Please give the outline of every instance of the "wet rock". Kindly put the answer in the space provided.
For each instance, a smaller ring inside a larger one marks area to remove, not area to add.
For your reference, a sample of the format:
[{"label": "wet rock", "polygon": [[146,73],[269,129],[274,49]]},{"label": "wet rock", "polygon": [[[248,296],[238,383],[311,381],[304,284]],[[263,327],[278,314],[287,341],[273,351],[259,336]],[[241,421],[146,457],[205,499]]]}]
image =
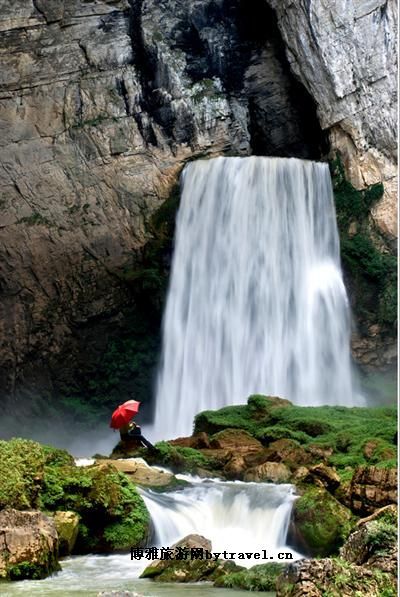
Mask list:
[{"label": "wet rock", "polygon": [[177,582],[182,583],[214,580],[230,572],[242,570],[243,568],[235,565],[234,562],[210,559],[191,559],[190,553],[192,549],[199,548],[210,553],[212,549],[211,542],[204,537],[199,535],[189,535],[179,541],[171,547],[172,550],[181,549],[188,550],[187,559],[156,560],[143,571],[140,578],[149,578],[157,580],[159,582]]},{"label": "wet rock", "polygon": [[54,522],[58,534],[59,544],[59,556],[65,556],[71,554],[75,545],[79,530],[79,524],[80,518],[77,513],[70,511],[59,511],[54,513]]},{"label": "wet rock", "polygon": [[276,483],[285,483],[290,479],[291,473],[288,467],[284,463],[267,462],[256,467],[248,469],[244,475],[244,481],[264,481]]},{"label": "wet rock", "polygon": [[371,513],[378,508],[391,504],[397,503],[397,468],[381,468],[370,466],[363,466],[356,469],[352,478],[348,493],[349,502],[353,511],[362,515],[366,515]]},{"label": "wet rock", "polygon": [[58,554],[58,537],[54,520],[37,511],[19,511],[12,509],[5,509],[0,512],[0,578],[12,580],[35,579],[41,579],[60,569],[57,558]]}]

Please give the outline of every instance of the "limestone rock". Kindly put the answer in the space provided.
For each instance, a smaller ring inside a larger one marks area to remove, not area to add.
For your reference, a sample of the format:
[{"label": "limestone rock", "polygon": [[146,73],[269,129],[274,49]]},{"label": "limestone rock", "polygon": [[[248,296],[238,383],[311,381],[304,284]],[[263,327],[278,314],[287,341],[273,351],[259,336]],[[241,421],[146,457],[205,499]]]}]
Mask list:
[{"label": "limestone rock", "polygon": [[57,531],[53,520],[38,511],[19,511],[12,509],[5,509],[0,512],[0,579],[21,580],[27,578],[41,579],[60,569],[57,559],[58,551],[58,540]]},{"label": "limestone rock", "polygon": [[289,468],[284,463],[270,462],[265,462],[265,463],[253,468],[247,470],[244,476],[244,481],[267,481],[275,483],[284,483],[288,481],[291,475]]},{"label": "limestone rock", "polygon": [[328,594],[334,597],[352,597],[356,594],[372,597],[380,597],[384,594],[383,589],[389,589],[395,595],[396,581],[389,575],[383,575],[378,571],[372,570],[362,566],[351,565],[338,559],[314,559],[310,560],[302,560],[287,567],[277,581],[277,597],[322,597]]},{"label": "limestone rock", "polygon": [[290,0],[267,0],[276,11],[279,28],[286,45],[286,51],[291,68],[306,87],[318,105],[318,115],[322,128],[329,131],[333,150],[339,149],[343,157],[348,176],[356,188],[363,188],[375,182],[383,181],[386,189],[384,197],[374,209],[373,216],[376,224],[384,234],[396,235],[396,181],[396,96],[397,6],[395,0],[352,0],[346,3],[345,10],[340,0],[330,0],[326,3],[310,3],[306,0],[300,0],[294,3]]},{"label": "limestone rock", "polygon": [[240,429],[229,429],[229,428],[212,436],[210,443],[210,447],[213,449],[232,451],[236,453],[241,452],[254,452],[262,449],[262,444],[247,432]]},{"label": "limestone rock", "polygon": [[359,520],[357,524],[357,528],[352,532],[340,550],[340,556],[348,562],[359,565],[367,565],[372,567],[376,567],[383,571],[396,575],[397,569],[397,506],[391,505],[380,509],[370,516],[364,519]]},{"label": "limestone rock", "polygon": [[101,459],[101,464],[111,464],[118,470],[128,475],[131,481],[137,484],[146,486],[163,487],[170,485],[175,478],[173,474],[150,466],[142,459],[102,460]]},{"label": "limestone rock", "polygon": [[181,438],[177,438],[168,442],[173,446],[186,447],[197,449],[206,449],[210,447],[210,443],[207,434],[204,432],[199,432],[189,437]]},{"label": "limestone rock", "polygon": [[70,511],[57,511],[54,515],[54,521],[58,536],[59,544],[59,555],[62,556],[70,555],[72,552],[78,535],[80,518],[77,513]]},{"label": "limestone rock", "polygon": [[225,465],[223,471],[228,479],[234,479],[241,480],[245,471],[247,467],[246,462],[242,455],[238,454],[232,456]]},{"label": "limestone rock", "polygon": [[363,515],[369,514],[378,508],[391,504],[397,503],[397,468],[391,468],[387,469],[381,468],[364,466],[358,467],[354,473],[349,490],[349,500],[353,511]]},{"label": "limestone rock", "polygon": [[265,460],[276,462],[284,462],[289,466],[294,466],[294,467],[306,465],[311,462],[311,455],[306,452],[296,441],[288,439],[282,439],[271,443],[265,451]]}]

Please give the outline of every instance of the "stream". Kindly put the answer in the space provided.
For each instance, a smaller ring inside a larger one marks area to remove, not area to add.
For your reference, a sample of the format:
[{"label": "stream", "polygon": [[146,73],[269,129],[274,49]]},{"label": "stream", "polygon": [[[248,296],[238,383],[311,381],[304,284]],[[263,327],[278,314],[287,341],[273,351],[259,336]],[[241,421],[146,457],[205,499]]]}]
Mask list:
[{"label": "stream", "polygon": [[[195,533],[203,535],[211,541],[213,552],[265,552],[269,559],[246,560],[235,559],[236,563],[247,567],[275,560],[278,552],[293,553],[293,560],[302,557],[286,545],[286,537],[293,503],[296,498],[293,486],[288,484],[229,482],[207,479],[186,475],[176,476],[190,483],[189,487],[168,493],[160,493],[147,489],[139,489],[151,516],[154,531],[150,546],[168,547],[188,534]],[[146,560],[132,560],[129,554],[73,556],[61,560],[62,571],[44,580],[7,583],[0,585],[0,594],[4,597],[12,597],[16,595],[67,596],[95,596],[98,592],[106,590],[131,590],[147,597],[172,597],[184,593],[196,597],[222,597],[229,589],[216,589],[209,583],[185,584],[159,583],[150,580],[137,578],[150,561]],[[249,596],[248,591],[235,591],[235,597]]]}]

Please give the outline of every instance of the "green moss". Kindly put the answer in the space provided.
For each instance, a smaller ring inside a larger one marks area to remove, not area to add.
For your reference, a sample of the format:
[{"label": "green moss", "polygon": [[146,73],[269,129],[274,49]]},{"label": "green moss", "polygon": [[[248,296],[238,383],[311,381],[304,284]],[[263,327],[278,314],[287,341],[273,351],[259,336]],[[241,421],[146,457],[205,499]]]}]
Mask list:
[{"label": "green moss", "polygon": [[38,499],[44,471],[45,459],[45,455],[42,447],[36,442],[29,440],[17,439],[13,439],[9,441],[0,441],[0,509],[9,506],[20,510],[34,508],[37,506]]},{"label": "green moss", "polygon": [[397,520],[392,520],[396,517],[391,513],[391,518],[388,514],[387,518],[383,517],[368,523],[368,530],[366,540],[366,544],[371,554],[373,553],[382,556],[386,555],[395,549],[397,540]]},{"label": "green moss", "polygon": [[[397,427],[397,411],[394,407],[374,408],[319,407],[299,407],[278,401],[277,399],[257,396],[256,399],[249,398],[247,405],[227,407],[214,411],[204,411],[195,417],[195,431],[213,434],[228,428],[243,429],[266,445],[278,439],[291,439],[297,441],[305,448],[311,444],[325,448],[331,448],[333,452],[328,464],[335,466],[343,479],[347,479],[353,473],[347,468],[371,464],[386,467],[395,466],[395,447],[394,440]],[[367,458],[364,453],[364,445],[371,440],[377,440],[377,449],[371,457]]]},{"label": "green moss", "polygon": [[176,472],[196,472],[197,468],[202,468],[212,470],[215,465],[214,459],[209,458],[196,449],[174,446],[164,441],[156,443],[157,452],[154,458],[157,463],[169,467]]},{"label": "green moss", "polygon": [[240,589],[252,591],[269,591],[274,592],[276,589],[276,580],[283,570],[285,566],[284,564],[274,563],[268,563],[254,566],[250,569],[232,573],[219,577],[214,584],[215,586],[233,589]]},{"label": "green moss", "polygon": [[327,556],[336,553],[350,533],[354,520],[349,510],[342,505],[324,489],[312,487],[306,490],[304,494],[295,502],[293,514],[293,518],[296,530],[302,542],[312,556]]},{"label": "green moss", "polygon": [[35,563],[27,561],[23,561],[18,564],[13,565],[8,568],[8,578],[13,581],[28,580],[40,580],[61,569],[57,562],[52,558],[48,561],[41,563]]},{"label": "green moss", "polygon": [[147,536],[150,520],[149,515],[142,499],[126,475],[117,471],[110,465],[96,465],[89,467],[46,467],[43,493],[41,497],[43,508],[50,511],[59,510],[71,510],[78,513],[81,517],[78,537],[76,545],[76,552],[86,552],[94,549],[102,551],[123,550],[142,543]]}]

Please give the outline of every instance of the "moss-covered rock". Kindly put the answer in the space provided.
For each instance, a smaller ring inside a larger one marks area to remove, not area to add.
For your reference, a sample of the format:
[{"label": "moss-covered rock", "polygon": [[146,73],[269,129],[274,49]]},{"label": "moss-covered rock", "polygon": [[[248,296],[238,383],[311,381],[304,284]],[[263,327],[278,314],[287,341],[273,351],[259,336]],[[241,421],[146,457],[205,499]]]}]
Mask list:
[{"label": "moss-covered rock", "polygon": [[[395,454],[395,435],[397,427],[397,413],[395,408],[381,408],[311,407],[300,407],[274,397],[257,396],[250,396],[246,405],[227,407],[214,411],[206,411],[199,413],[195,419],[195,432],[220,433],[227,429],[244,430],[263,444],[269,450],[281,442],[297,448],[286,454],[262,454],[262,461],[252,462],[248,461],[248,466],[256,466],[268,460],[281,461],[294,469],[305,464],[318,464],[322,461],[334,468],[342,481],[350,481],[355,467],[376,462],[378,467],[396,467],[395,458],[389,458]],[[375,441],[375,450],[365,450],[366,443]]]},{"label": "moss-covered rock", "polygon": [[254,566],[249,569],[245,569],[237,572],[229,573],[220,577],[215,581],[214,586],[235,589],[240,589],[252,591],[263,591],[274,592],[276,587],[276,581],[278,577],[282,572],[285,566],[284,564],[274,563],[268,563]]},{"label": "moss-covered rock", "polygon": [[305,491],[301,497],[295,502],[293,510],[293,521],[296,532],[295,541],[302,551],[310,555],[324,557],[332,554],[336,554],[350,533],[354,520],[350,511],[322,488],[311,487]]},{"label": "moss-covered rock", "polygon": [[305,560],[285,568],[284,572],[277,578],[277,597],[362,597],[397,597],[397,586],[394,577],[377,569],[370,569],[366,567],[354,565],[340,558],[331,558],[333,559]]},{"label": "moss-covered rock", "polygon": [[85,467],[76,467],[66,466],[45,468],[44,485],[41,497],[42,507],[48,510],[70,510],[79,514],[81,518],[75,552],[82,553],[93,551],[106,551],[125,550],[131,547],[143,544],[149,533],[150,517],[142,499],[125,474],[118,472],[112,465],[102,464]]},{"label": "moss-covered rock", "polygon": [[80,516],[77,513],[68,511],[59,511],[54,513],[54,521],[58,535],[59,543],[59,556],[63,556],[70,555],[74,548],[78,536]]},{"label": "moss-covered rock", "polygon": [[[173,582],[184,583],[204,581],[212,581],[230,573],[242,570],[243,568],[230,561],[219,560],[215,560],[212,554],[211,542],[204,537],[199,535],[189,535],[175,543],[171,548],[171,559],[156,560],[143,571],[140,578],[147,578],[155,580],[159,582]],[[202,557],[193,557],[192,550],[200,550]],[[210,555],[207,558],[205,554]]]},{"label": "moss-covered rock", "polygon": [[42,445],[32,440],[14,438],[8,441],[0,440],[0,509],[7,506],[21,510],[39,507],[40,495],[43,484],[45,466],[53,466],[61,464],[73,464],[74,460],[66,451]]},{"label": "moss-covered rock", "polygon": [[213,470],[216,464],[213,458],[204,455],[201,451],[196,449],[171,445],[170,443],[163,441],[155,444],[156,452],[147,455],[147,460],[149,463],[162,465],[170,468],[175,472],[189,472],[196,473],[198,469]]}]

